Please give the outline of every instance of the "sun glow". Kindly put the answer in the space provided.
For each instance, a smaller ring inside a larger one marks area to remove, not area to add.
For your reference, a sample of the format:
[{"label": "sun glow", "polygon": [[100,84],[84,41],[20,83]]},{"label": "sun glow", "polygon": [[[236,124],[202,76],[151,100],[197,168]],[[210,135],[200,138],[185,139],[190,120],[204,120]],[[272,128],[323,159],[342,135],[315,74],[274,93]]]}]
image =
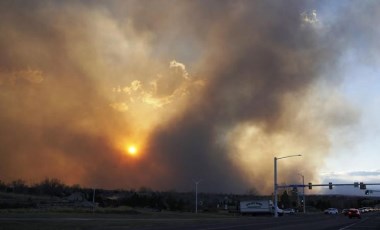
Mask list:
[{"label": "sun glow", "polygon": [[130,155],[136,155],[137,153],[137,148],[134,146],[128,146],[128,149],[127,150]]},{"label": "sun glow", "polygon": [[137,154],[137,147],[133,145],[129,145],[127,148],[127,151],[130,156],[136,156]]},{"label": "sun glow", "polygon": [[143,156],[144,154],[144,145],[141,137],[137,138],[131,137],[125,138],[127,137],[120,137],[122,138],[117,138],[115,142],[115,147],[119,150],[118,152],[123,155],[127,157],[139,158]]}]

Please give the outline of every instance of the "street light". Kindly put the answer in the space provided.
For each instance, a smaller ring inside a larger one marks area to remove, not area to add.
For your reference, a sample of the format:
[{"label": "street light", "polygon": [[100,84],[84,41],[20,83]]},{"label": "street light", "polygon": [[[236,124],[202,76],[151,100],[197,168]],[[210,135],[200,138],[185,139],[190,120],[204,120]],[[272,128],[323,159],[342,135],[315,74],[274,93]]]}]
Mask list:
[{"label": "street light", "polygon": [[93,188],[93,196],[92,200],[93,204],[93,213],[95,210],[95,188]]},{"label": "street light", "polygon": [[303,192],[303,213],[306,213],[306,207],[305,192],[305,188],[304,179],[304,175],[298,173],[298,175],[302,177]]},{"label": "street light", "polygon": [[203,180],[199,180],[197,181],[193,180],[193,181],[195,184],[195,189],[196,187],[195,194],[195,213],[198,213],[198,184]]},{"label": "street light", "polygon": [[274,157],[274,217],[278,217],[278,215],[277,208],[278,210],[277,203],[277,186],[278,188],[277,181],[277,160],[283,159],[286,158],[292,157],[303,156],[300,154],[296,154],[298,155],[291,155],[283,157],[278,157],[280,158]]}]

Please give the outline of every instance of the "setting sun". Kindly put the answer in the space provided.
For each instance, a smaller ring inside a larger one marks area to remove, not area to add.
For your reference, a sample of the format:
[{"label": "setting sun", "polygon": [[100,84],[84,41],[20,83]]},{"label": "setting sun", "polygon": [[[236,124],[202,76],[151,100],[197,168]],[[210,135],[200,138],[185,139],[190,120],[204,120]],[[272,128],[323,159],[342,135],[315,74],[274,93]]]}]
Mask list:
[{"label": "setting sun", "polygon": [[140,156],[143,152],[143,148],[142,141],[140,140],[135,140],[134,138],[128,137],[130,138],[125,138],[115,139],[118,141],[114,143],[116,146],[124,156],[136,158],[140,157]]},{"label": "setting sun", "polygon": [[128,149],[128,153],[131,155],[136,155],[137,151],[136,147],[134,146],[129,146]]}]

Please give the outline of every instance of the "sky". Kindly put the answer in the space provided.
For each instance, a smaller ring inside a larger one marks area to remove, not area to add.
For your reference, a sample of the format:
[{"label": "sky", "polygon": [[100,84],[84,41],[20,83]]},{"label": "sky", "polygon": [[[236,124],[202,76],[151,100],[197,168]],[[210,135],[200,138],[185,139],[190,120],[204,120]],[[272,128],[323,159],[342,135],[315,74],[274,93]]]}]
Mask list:
[{"label": "sky", "polygon": [[[380,183],[379,153],[380,116],[379,68],[380,30],[373,23],[380,20],[380,3],[371,0],[355,1],[245,1],[241,0],[149,1],[142,0],[110,1],[0,1],[0,180],[7,182],[20,179],[32,184],[47,178],[57,178],[65,183],[91,187],[130,189],[144,187],[160,190],[192,191],[195,181],[201,180],[198,191],[243,193],[254,190],[261,194],[270,194],[273,190],[273,158],[299,154],[303,156],[278,160],[278,178],[280,184],[300,183],[300,173],[305,177],[305,183],[352,183],[357,182]],[[363,194],[363,191],[339,188],[331,190],[321,189],[308,192]]]}]

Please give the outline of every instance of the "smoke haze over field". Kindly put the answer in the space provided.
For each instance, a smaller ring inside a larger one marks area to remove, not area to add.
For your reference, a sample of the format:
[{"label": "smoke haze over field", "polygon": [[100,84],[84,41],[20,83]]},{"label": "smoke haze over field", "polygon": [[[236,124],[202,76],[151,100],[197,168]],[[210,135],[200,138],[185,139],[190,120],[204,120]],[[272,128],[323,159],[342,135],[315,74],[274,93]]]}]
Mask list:
[{"label": "smoke haze over field", "polygon": [[[1,1],[0,9],[0,180],[9,181],[21,178],[31,183],[50,177],[58,178],[66,183],[109,188],[136,188],[144,186],[162,190],[170,189],[189,190],[194,186],[192,180],[202,179],[202,191],[219,192],[244,192],[255,186],[260,193],[270,193],[273,186],[273,157],[300,154],[304,157],[281,161],[279,180],[290,184],[300,180],[296,173],[302,172],[309,179],[316,178],[316,172],[329,152],[330,142],[329,131],[356,125],[361,115],[336,89],[341,80],[339,63],[344,53],[349,51],[360,56],[366,53],[359,48],[363,44],[371,51],[363,62],[376,61],[376,56],[378,31],[370,29],[366,23],[374,16],[366,12],[380,9],[379,4],[372,1],[353,2],[350,6],[334,4],[334,14],[327,14],[329,1],[128,1]],[[136,155],[128,154],[128,146],[136,146]],[[355,40],[359,31],[361,41]]]}]

